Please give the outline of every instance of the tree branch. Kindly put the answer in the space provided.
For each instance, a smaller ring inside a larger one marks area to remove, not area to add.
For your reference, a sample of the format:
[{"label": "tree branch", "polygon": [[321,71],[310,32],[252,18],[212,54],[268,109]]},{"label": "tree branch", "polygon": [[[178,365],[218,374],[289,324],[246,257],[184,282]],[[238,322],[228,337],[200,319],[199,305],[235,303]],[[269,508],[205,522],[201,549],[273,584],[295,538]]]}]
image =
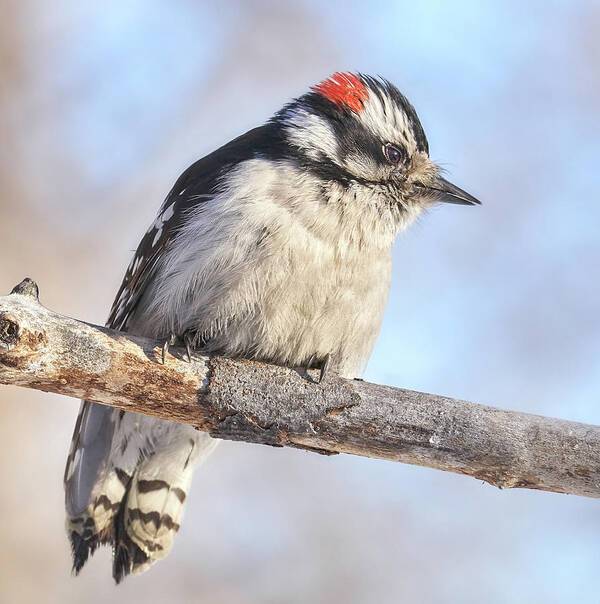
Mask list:
[{"label": "tree branch", "polygon": [[469,475],[502,488],[524,487],[600,498],[600,427],[505,410],[445,397],[328,376],[323,384],[316,383],[316,372],[227,358],[196,356],[186,363],[182,349],[172,349],[164,365],[160,364],[161,352],[158,342],[81,322],[57,314],[39,304],[36,284],[27,278],[8,296],[0,297],[0,383],[28,387],[94,401],[113,407],[189,424],[218,438],[300,448],[325,454],[346,453],[404,462]]}]

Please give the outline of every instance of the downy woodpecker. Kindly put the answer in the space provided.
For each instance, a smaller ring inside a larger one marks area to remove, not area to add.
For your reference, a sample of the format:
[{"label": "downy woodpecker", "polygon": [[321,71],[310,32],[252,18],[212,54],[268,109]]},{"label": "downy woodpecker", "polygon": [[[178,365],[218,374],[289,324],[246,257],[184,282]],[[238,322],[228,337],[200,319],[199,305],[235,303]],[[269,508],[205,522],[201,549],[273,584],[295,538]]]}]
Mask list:
[{"label": "downy woodpecker", "polygon": [[[395,237],[429,207],[439,202],[473,205],[480,202],[443,178],[429,157],[428,142],[413,106],[390,82],[360,74],[336,73],[281,109],[267,123],[247,132],[193,164],[179,177],[139,245],[118,292],[107,323],[112,328],[165,341],[165,351],[174,340],[207,353],[255,359],[292,366],[313,365],[352,379],[368,360],[379,331],[390,285],[391,250]],[[129,572],[140,572],[168,554],[181,521],[184,504],[194,469],[213,449],[217,441],[191,427],[118,410],[86,401],[82,402],[65,471],[67,523],[77,573],[100,543],[113,545],[113,576],[118,583]]]}]

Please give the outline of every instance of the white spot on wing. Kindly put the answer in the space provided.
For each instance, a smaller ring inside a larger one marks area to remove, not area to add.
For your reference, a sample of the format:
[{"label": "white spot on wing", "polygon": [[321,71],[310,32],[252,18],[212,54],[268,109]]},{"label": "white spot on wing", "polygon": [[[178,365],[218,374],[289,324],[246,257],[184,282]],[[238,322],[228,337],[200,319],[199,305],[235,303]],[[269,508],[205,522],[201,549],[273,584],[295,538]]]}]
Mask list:
[{"label": "white spot on wing", "polygon": [[131,270],[132,274],[134,274],[138,269],[142,262],[144,258],[143,255],[141,255],[137,257]]},{"label": "white spot on wing", "polygon": [[128,293],[128,292],[127,288],[124,288],[121,293],[117,301],[117,305],[120,306],[123,300]]},{"label": "white spot on wing", "polygon": [[163,224],[171,219],[174,214],[174,203],[171,204],[171,205],[166,208],[162,214],[162,215],[161,219]]},{"label": "white spot on wing", "polygon": [[174,209],[175,202],[173,202],[158,215],[153,223],[147,231],[147,234],[151,233],[154,230],[158,230],[153,241],[152,246],[156,245],[156,244],[162,233],[163,225],[167,222],[172,218],[174,214],[175,208]]},{"label": "white spot on wing", "polygon": [[127,307],[130,301],[130,293],[128,288],[125,288],[121,293],[118,300],[116,305],[117,307],[115,314],[115,320],[119,319]]}]

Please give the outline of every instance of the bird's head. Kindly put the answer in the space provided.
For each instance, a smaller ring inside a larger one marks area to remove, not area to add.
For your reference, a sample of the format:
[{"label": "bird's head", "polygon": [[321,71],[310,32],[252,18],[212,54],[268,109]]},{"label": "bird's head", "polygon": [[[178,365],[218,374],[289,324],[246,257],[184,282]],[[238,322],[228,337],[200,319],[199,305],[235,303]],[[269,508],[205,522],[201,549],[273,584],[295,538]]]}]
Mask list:
[{"label": "bird's head", "polygon": [[273,119],[282,129],[288,143],[305,169],[343,186],[369,192],[368,198],[386,205],[401,218],[405,215],[417,215],[422,210],[438,202],[473,205],[481,202],[442,177],[439,167],[430,159],[427,139],[414,108],[395,86],[385,80],[359,74],[338,73],[316,85],[306,94],[286,106]]}]

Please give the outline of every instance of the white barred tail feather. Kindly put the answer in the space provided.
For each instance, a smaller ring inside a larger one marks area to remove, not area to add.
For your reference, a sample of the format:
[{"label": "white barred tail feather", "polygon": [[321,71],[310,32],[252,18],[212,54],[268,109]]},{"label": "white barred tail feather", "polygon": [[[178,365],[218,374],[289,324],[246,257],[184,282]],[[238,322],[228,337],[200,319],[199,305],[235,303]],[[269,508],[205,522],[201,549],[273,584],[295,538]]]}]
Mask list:
[{"label": "white barred tail feather", "polygon": [[99,545],[110,543],[113,547],[113,575],[117,583],[130,572],[136,573],[145,570],[155,561],[167,555],[179,528],[187,493],[195,467],[214,447],[218,441],[190,427],[170,422],[161,422],[138,414],[121,412],[107,407],[83,401],[65,474],[66,501],[68,517],[67,526],[72,545],[75,573],[80,570]]},{"label": "white barred tail feather", "polygon": [[185,431],[181,431],[180,438],[164,449],[145,460],[137,467],[129,487],[126,504],[123,509],[123,527],[126,535],[135,545],[134,552],[141,551],[140,561],[133,560],[132,573],[144,571],[151,563],[166,556],[173,544],[173,540],[180,526],[186,498],[194,470],[200,460],[206,457],[213,449],[218,441],[203,433],[193,433],[186,441]]}]

